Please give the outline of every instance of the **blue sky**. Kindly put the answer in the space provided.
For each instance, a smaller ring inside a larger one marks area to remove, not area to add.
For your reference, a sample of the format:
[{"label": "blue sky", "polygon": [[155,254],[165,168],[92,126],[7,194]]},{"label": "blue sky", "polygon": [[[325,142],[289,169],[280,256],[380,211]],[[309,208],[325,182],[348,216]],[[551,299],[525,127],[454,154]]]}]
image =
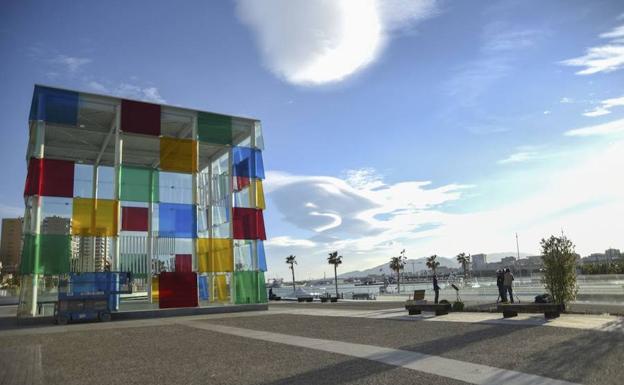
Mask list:
[{"label": "blue sky", "polygon": [[380,265],[405,247],[408,257],[514,250],[517,231],[523,252],[537,253],[540,238],[565,230],[583,255],[610,247],[624,248],[624,183],[621,176],[624,154],[624,5],[618,1],[484,1],[476,2],[376,0],[340,1],[189,1],[174,3],[159,1],[56,2],[4,1],[0,15],[0,79],[4,89],[0,102],[3,138],[0,154],[5,182],[0,189],[0,216],[13,216],[21,214],[29,106],[34,82],[260,118],[264,122],[267,208],[269,275],[286,276],[285,255],[297,254],[301,270],[315,277],[331,270],[323,263],[327,253],[337,248],[345,258],[344,271]]}]

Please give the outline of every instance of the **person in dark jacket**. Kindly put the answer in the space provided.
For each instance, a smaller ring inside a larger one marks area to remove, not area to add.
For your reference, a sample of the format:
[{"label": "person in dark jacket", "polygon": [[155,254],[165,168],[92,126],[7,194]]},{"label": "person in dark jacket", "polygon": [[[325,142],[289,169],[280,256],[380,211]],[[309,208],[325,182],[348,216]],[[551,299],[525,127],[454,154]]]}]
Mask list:
[{"label": "person in dark jacket", "polygon": [[504,288],[503,289],[505,293],[509,293],[509,296],[511,303],[514,303],[513,292],[513,284],[514,278],[509,268],[506,268],[505,272],[503,276],[503,284]]},{"label": "person in dark jacket", "polygon": [[507,298],[506,291],[504,287],[504,274],[503,270],[498,269],[496,273],[497,275],[496,283],[498,288],[499,295],[501,302],[507,302]]},{"label": "person in dark jacket", "polygon": [[439,294],[440,288],[438,285],[437,275],[434,274],[433,279],[433,289],[435,293],[435,297],[434,302],[436,304],[438,304]]}]

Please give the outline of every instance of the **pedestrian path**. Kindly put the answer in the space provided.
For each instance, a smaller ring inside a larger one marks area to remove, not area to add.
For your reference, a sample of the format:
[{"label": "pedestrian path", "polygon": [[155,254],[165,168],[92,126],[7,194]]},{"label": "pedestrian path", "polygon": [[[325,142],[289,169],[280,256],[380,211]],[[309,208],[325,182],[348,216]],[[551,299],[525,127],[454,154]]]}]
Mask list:
[{"label": "pedestrian path", "polygon": [[407,315],[407,311],[403,308],[364,311],[358,310],[342,309],[296,308],[289,309],[282,307],[277,310],[269,309],[269,314],[284,314],[333,317],[346,317],[380,319],[395,319],[409,321],[443,322],[481,323],[492,324],[538,326],[559,327],[600,331],[619,332],[624,333],[624,317],[604,315],[588,315],[562,314],[558,319],[545,320],[542,314],[520,314],[516,317],[506,319],[499,313],[471,312],[456,312],[441,316],[434,316],[433,314]]},{"label": "pedestrian path", "polygon": [[398,349],[324,339],[311,338],[278,333],[269,332],[219,325],[195,321],[178,322],[187,326],[219,333],[292,346],[339,354],[361,359],[365,359],[403,368],[466,382],[471,384],[488,385],[496,385],[500,384],[513,385],[575,385],[575,383],[512,370],[509,370],[432,355]]}]

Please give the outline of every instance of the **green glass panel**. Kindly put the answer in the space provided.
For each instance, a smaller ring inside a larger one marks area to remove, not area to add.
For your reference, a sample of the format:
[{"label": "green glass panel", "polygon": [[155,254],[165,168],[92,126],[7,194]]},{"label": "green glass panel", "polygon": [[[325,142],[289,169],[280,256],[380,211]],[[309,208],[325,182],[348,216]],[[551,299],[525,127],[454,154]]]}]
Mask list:
[{"label": "green glass panel", "polygon": [[71,236],[67,235],[51,234],[34,235],[28,234],[25,235],[20,270],[21,274],[33,274],[56,275],[70,272],[71,242]]},{"label": "green glass panel", "polygon": [[218,144],[232,144],[232,118],[229,116],[203,112],[198,112],[198,140],[204,142]]},{"label": "green glass panel", "polygon": [[157,170],[142,168],[122,166],[121,171],[120,196],[120,200],[127,201],[150,202],[150,197],[152,202],[157,202],[159,198],[159,190],[158,183],[159,175]]},{"label": "green glass panel", "polygon": [[251,271],[239,271],[234,273],[235,291],[235,304],[260,303],[266,303],[267,299],[263,272]]}]

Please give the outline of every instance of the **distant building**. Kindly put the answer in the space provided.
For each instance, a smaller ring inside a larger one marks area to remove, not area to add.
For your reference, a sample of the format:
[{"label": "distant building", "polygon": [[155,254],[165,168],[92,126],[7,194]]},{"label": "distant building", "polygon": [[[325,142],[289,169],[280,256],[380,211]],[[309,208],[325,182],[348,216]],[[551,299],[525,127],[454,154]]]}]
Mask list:
[{"label": "distant building", "polygon": [[610,261],[617,259],[618,259],[622,256],[619,249],[608,248],[605,252],[606,259]]},{"label": "distant building", "polygon": [[487,262],[487,256],[488,255],[480,253],[482,254],[473,254],[471,257],[472,268],[475,270],[479,270],[484,268],[486,266]]},{"label": "distant building", "polygon": [[71,234],[71,219],[57,216],[52,216],[50,217],[45,217],[42,222],[41,233],[46,234]]},{"label": "distant building", "polygon": [[506,267],[511,267],[515,264],[516,260],[516,258],[512,256],[508,256],[510,257],[503,257],[501,260],[501,265],[505,266]]},{"label": "distant building", "polygon": [[2,221],[2,227],[0,247],[0,258],[3,268],[2,273],[16,273],[21,259],[22,239],[22,234],[23,218],[4,218]]}]

